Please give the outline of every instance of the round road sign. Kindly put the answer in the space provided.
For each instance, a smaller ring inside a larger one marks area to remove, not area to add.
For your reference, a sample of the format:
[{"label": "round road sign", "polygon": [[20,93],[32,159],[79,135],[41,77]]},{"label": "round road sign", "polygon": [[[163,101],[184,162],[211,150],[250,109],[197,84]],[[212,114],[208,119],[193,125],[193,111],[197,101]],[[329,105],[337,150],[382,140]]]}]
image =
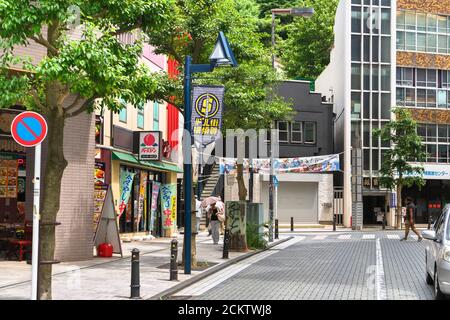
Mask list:
[{"label": "round road sign", "polygon": [[21,113],[14,118],[11,125],[11,132],[12,136],[17,143],[23,146],[28,147],[33,147],[41,143],[45,138],[47,134],[48,129],[47,124],[44,118],[39,114],[35,112],[27,111]]}]

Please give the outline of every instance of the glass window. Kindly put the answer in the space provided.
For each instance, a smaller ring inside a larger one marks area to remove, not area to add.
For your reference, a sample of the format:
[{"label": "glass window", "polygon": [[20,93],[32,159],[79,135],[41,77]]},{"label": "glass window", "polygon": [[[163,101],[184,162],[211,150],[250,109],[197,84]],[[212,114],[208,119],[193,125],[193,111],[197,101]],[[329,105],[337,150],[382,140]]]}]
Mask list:
[{"label": "glass window", "polygon": [[416,30],[416,15],[415,11],[406,11],[405,14],[405,26],[407,30]]},{"label": "glass window", "polygon": [[417,89],[417,107],[420,107],[425,108],[426,106],[426,90],[424,89]]},{"label": "glass window", "polygon": [[372,39],[372,62],[379,62],[379,36],[373,36]]},{"label": "glass window", "polygon": [[407,88],[405,89],[406,105],[409,106],[415,106],[415,100],[416,102],[415,95],[415,89],[411,88]]},{"label": "glass window", "polygon": [[405,46],[406,50],[412,50],[412,51],[416,50],[416,33],[410,32],[406,32],[406,42],[405,40],[406,45]]},{"label": "glass window", "polygon": [[432,69],[428,69],[427,72],[427,87],[437,88],[437,81],[436,70]]},{"label": "glass window", "polygon": [[372,96],[372,119],[377,120],[379,119],[379,98],[378,93],[373,93]]},{"label": "glass window", "polygon": [[360,119],[361,117],[361,94],[359,93],[353,93],[351,95],[352,99],[351,103],[352,105],[351,116],[352,114],[352,119]]},{"label": "glass window", "polygon": [[[390,142],[388,141],[382,140],[381,143],[381,147],[388,147],[386,148],[390,147]],[[386,126],[387,122],[381,122],[381,129],[382,129]]]},{"label": "glass window", "polygon": [[363,112],[363,118],[366,119],[370,119],[370,93],[366,92],[364,94]]},{"label": "glass window", "polygon": [[279,134],[279,141],[282,142],[289,142],[288,137],[289,130],[288,129],[288,122],[286,121],[278,121],[277,123],[277,127]]},{"label": "glass window", "polygon": [[436,106],[436,90],[427,90],[427,107],[430,108],[435,108]]},{"label": "glass window", "polygon": [[438,142],[447,142],[447,126],[445,125],[438,125]]},{"label": "glass window", "polygon": [[427,34],[427,52],[435,53],[437,50],[437,39],[436,34]]},{"label": "glass window", "polygon": [[436,136],[437,134],[436,129],[436,125],[426,125],[427,131],[427,142],[431,142],[436,143]]},{"label": "glass window", "polygon": [[381,9],[381,33],[384,34],[390,34],[390,10],[388,9]]},{"label": "glass window", "polygon": [[124,107],[120,110],[119,115],[119,121],[126,123],[127,121],[127,107],[125,103],[123,101]]},{"label": "glass window", "polygon": [[364,84],[364,90],[370,90],[370,66],[369,64],[365,64],[364,67],[364,76],[363,80]]},{"label": "glass window", "polygon": [[361,11],[360,7],[352,7],[352,32],[359,33],[361,33]]},{"label": "glass window", "polygon": [[396,38],[397,48],[399,50],[405,50],[405,32],[403,31],[397,31],[397,40]]},{"label": "glass window", "polygon": [[388,37],[382,37],[381,40],[381,62],[391,63],[391,39]]},{"label": "glass window", "polygon": [[420,123],[417,127],[417,134],[421,137],[423,141],[426,141],[426,137],[427,131],[426,125],[421,125]]},{"label": "glass window", "polygon": [[428,24],[427,22],[428,29],[427,27],[428,32],[436,32],[437,22],[437,16],[432,14],[428,14],[427,19]]},{"label": "glass window", "polygon": [[417,36],[417,51],[426,52],[427,50],[426,43],[427,39],[427,35],[424,33],[418,33]]},{"label": "glass window", "polygon": [[377,149],[373,150],[372,151],[372,170],[379,170],[379,150]]},{"label": "glass window", "polygon": [[139,105],[137,109],[137,128],[142,129],[144,129],[144,105]]},{"label": "glass window", "polygon": [[435,144],[427,144],[427,148],[426,149],[428,154],[427,158],[427,162],[436,162],[437,154],[437,149]]},{"label": "glass window", "polygon": [[300,122],[292,122],[291,125],[291,142],[294,143],[301,143],[302,141],[302,133],[303,135],[302,128],[302,123]]},{"label": "glass window", "polygon": [[396,25],[397,23],[397,29],[402,29],[402,31],[405,27],[405,11],[401,10],[400,10],[398,11],[397,12],[397,20]]},{"label": "glass window", "polygon": [[422,87],[426,87],[426,81],[427,77],[426,73],[426,69],[417,69],[417,86]]},{"label": "glass window", "polygon": [[438,38],[438,52],[441,53],[447,53],[447,36],[445,35],[439,35]]},{"label": "glass window", "polygon": [[364,53],[363,51],[364,57],[364,62],[370,62],[370,36],[364,36]]},{"label": "glass window", "polygon": [[370,128],[370,123],[366,121],[365,121],[363,125],[363,147],[370,147],[370,139],[371,135]]},{"label": "glass window", "polygon": [[370,170],[370,150],[368,149],[364,149],[363,152],[363,169],[366,170]]},{"label": "glass window", "polygon": [[381,66],[381,90],[384,91],[390,91],[390,78],[391,80],[390,73],[390,66],[386,66],[385,65]]},{"label": "glass window", "polygon": [[378,90],[379,88],[379,65],[372,65],[372,90]]},{"label": "glass window", "polygon": [[352,64],[352,76],[351,85],[352,89],[359,90],[361,90],[361,66],[358,64]]},{"label": "glass window", "polygon": [[352,61],[361,61],[361,36],[357,35],[352,35],[352,50],[351,48],[352,54]]},{"label": "glass window", "polygon": [[[363,21],[362,26],[363,24],[363,33],[370,33],[370,31],[369,27],[371,24],[369,16],[370,11],[371,13],[370,7],[364,7],[363,12],[363,16],[362,16]],[[377,29],[372,29],[373,32],[377,31],[375,30]]]},{"label": "glass window", "polygon": [[438,96],[437,98],[438,108],[447,108],[447,91],[442,90],[438,90]]},{"label": "glass window", "polygon": [[450,86],[450,71],[442,70],[442,87],[445,88],[449,88]]},{"label": "glass window", "polygon": [[396,91],[396,97],[397,105],[405,106],[405,89],[403,88],[397,88]]},{"label": "glass window", "polygon": [[315,144],[316,142],[316,123],[314,122],[304,122],[304,137],[305,143],[310,144]]},{"label": "glass window", "polygon": [[441,33],[447,33],[447,17],[445,16],[440,15],[437,17],[438,23],[438,32]]},{"label": "glass window", "polygon": [[158,102],[154,102],[153,105],[153,129],[157,131],[158,129],[159,131],[159,106]]},{"label": "glass window", "polygon": [[391,109],[391,95],[386,93],[382,93],[381,96],[381,119],[390,119],[391,117],[390,111]]},{"label": "glass window", "polygon": [[438,162],[441,163],[447,163],[448,153],[447,155],[448,150],[446,149],[448,149],[447,145],[438,145]]},{"label": "glass window", "polygon": [[417,13],[417,30],[420,31],[426,32],[427,29],[426,24],[426,14],[424,13]]}]

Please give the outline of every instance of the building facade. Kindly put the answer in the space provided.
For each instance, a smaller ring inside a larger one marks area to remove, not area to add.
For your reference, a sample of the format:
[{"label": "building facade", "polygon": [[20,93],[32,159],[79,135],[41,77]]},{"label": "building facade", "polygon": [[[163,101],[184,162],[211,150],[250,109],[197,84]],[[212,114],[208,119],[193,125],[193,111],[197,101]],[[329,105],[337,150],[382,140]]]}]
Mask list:
[{"label": "building facade", "polygon": [[[291,103],[294,111],[293,119],[289,121],[276,121],[276,126],[278,130],[279,150],[278,158],[310,157],[333,154],[333,116],[332,104],[322,102],[322,95],[310,91],[310,83],[306,81],[283,81],[277,87],[277,95],[284,98],[286,102]],[[280,224],[289,224],[292,216],[295,224],[308,224],[331,223],[333,218],[332,214],[333,192],[333,173],[284,173],[277,175],[278,185],[275,200],[275,206]],[[265,174],[254,175],[254,202],[263,203],[265,221],[268,221],[269,195],[269,175]],[[225,179],[225,200],[238,200],[238,191],[236,179]],[[249,177],[247,173],[244,178],[247,189],[249,184]]]},{"label": "building facade", "polygon": [[422,137],[429,155],[425,164],[426,187],[419,191],[414,188],[404,190],[404,196],[412,195],[418,206],[416,221],[425,224],[448,201],[444,193],[437,191],[448,186],[447,174],[450,170],[448,155],[447,110],[450,105],[449,93],[450,45],[450,1],[412,0],[342,0],[338,7],[335,24],[335,42],[329,65],[316,82],[317,90],[323,93],[334,106],[336,115],[336,146],[344,155],[344,178],[340,183],[344,188],[345,225],[360,229],[363,225],[380,224],[380,213],[387,212],[387,225],[395,225],[394,211],[390,208],[395,202],[390,191],[379,185],[379,171],[386,151],[391,146],[373,136],[373,129],[382,129],[392,118],[392,108],[396,106],[411,109],[413,116],[419,125],[418,132]]}]

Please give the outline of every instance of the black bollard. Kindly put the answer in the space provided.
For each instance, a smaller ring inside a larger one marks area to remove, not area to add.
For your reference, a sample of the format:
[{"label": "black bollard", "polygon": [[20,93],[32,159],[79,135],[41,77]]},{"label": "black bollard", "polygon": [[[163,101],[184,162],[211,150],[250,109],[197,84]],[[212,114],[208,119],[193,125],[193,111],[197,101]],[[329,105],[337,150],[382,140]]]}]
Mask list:
[{"label": "black bollard", "polygon": [[230,231],[227,227],[225,230],[224,236],[223,253],[223,259],[228,259],[229,257],[229,251]]},{"label": "black bollard", "polygon": [[336,222],[337,218],[336,214],[333,214],[333,231],[336,231]]},{"label": "black bollard", "polygon": [[295,231],[294,230],[294,219],[295,218],[291,217],[291,232]]},{"label": "black bollard", "polygon": [[170,281],[174,281],[173,280],[177,281],[178,279],[178,267],[177,263],[178,249],[178,241],[175,239],[174,238],[171,242],[171,251],[170,270]]},{"label": "black bollard", "polygon": [[275,219],[275,239],[279,239],[279,224],[278,219]]},{"label": "black bollard", "polygon": [[136,248],[131,251],[132,254],[131,259],[131,284],[130,286],[131,290],[131,294],[130,298],[133,299],[141,299],[140,294],[140,266],[139,255],[140,251]]}]

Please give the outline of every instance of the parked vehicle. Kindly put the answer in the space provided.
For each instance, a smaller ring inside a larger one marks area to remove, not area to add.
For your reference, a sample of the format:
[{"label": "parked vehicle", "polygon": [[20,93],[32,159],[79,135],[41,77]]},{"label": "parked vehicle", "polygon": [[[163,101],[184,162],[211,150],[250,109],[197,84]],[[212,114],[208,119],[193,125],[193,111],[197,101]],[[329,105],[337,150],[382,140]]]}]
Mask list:
[{"label": "parked vehicle", "polygon": [[426,279],[427,283],[434,286],[434,291],[436,299],[450,298],[450,204],[447,204],[442,211],[441,215],[435,222],[432,230],[426,230],[422,232],[423,237],[428,240],[426,251]]}]

